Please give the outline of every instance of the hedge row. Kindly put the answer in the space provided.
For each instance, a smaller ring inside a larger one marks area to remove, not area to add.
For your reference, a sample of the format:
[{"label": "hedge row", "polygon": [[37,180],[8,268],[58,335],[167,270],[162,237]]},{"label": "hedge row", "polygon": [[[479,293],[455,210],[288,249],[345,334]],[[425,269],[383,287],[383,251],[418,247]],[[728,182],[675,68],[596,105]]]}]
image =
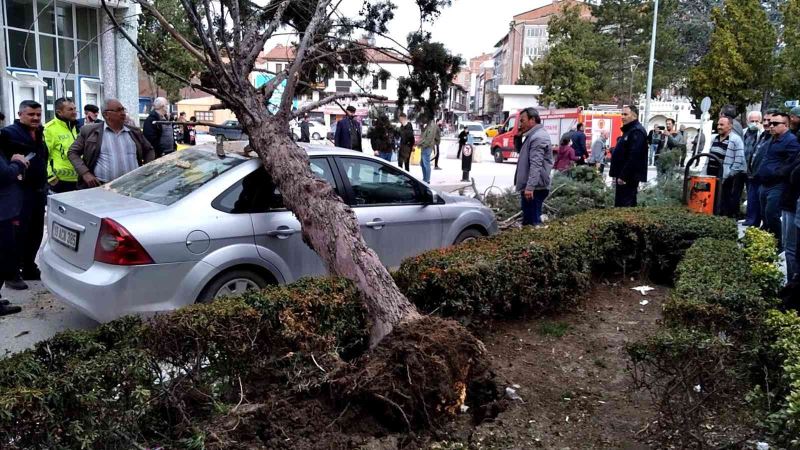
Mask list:
[{"label": "hedge row", "polygon": [[[664,306],[665,328],[655,335],[628,347],[640,385],[654,392],[660,409],[662,430],[680,445],[699,445],[698,439],[710,439],[702,445],[724,446],[716,434],[725,426],[719,416],[726,416],[741,433],[757,428],[760,421],[769,425],[777,442],[790,448],[799,448],[800,422],[800,321],[795,312],[782,313],[774,309],[781,306],[777,296],[783,277],[777,266],[778,256],[774,237],[763,231],[748,227],[740,245],[733,240],[701,239],[692,245],[677,268],[675,288]],[[740,415],[730,418],[731,411],[740,411]]]},{"label": "hedge row", "polygon": [[[190,447],[206,438],[206,425],[244,398],[263,398],[268,391],[313,391],[324,384],[327,376],[341,361],[340,356],[357,356],[366,348],[368,323],[356,289],[345,280],[303,279],[291,285],[273,287],[239,298],[188,307],[146,322],[128,317],[89,331],[64,332],[28,351],[0,360],[0,448],[75,448]],[[542,229],[517,230],[461,246],[434,251],[405,262],[396,276],[400,287],[422,310],[448,317],[504,315],[519,310],[532,311],[575,300],[588,285],[591,269],[639,268],[640,263],[667,275],[694,239],[705,236],[724,238],[735,236],[733,221],[693,214],[677,209],[646,210],[633,209],[587,213]]]},{"label": "hedge row", "polygon": [[404,261],[395,276],[400,289],[422,310],[450,317],[515,316],[519,313],[542,311],[574,300],[588,288],[593,271],[636,270],[643,268],[656,278],[670,280],[676,265],[692,242],[701,237],[736,239],[736,229],[733,221],[691,213],[683,209],[665,208],[661,209],[621,209],[594,211],[549,224],[547,228],[527,228],[506,232],[492,238],[474,241],[463,245],[426,253]]}]

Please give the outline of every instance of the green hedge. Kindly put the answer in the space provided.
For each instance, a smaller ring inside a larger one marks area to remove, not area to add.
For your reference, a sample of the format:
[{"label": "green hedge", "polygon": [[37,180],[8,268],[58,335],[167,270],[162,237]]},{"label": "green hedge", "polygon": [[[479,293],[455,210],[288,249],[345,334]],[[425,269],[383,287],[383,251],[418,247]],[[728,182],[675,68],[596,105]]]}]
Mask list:
[{"label": "green hedge", "polygon": [[527,228],[506,232],[492,238],[475,241],[463,245],[426,253],[404,261],[395,276],[398,285],[414,303],[424,311],[452,317],[483,317],[542,311],[573,301],[588,288],[593,270],[607,271],[620,269],[637,270],[643,267],[659,279],[670,279],[677,263],[694,240],[701,237],[735,239],[736,231],[734,221],[696,214],[677,208],[653,209],[621,209],[594,211],[549,224],[547,228]]},{"label": "green hedge", "polygon": [[[205,425],[240,401],[240,395],[258,399],[264,389],[311,391],[324,384],[326,375],[341,362],[338,356],[357,356],[366,348],[368,323],[356,289],[347,281],[322,278],[301,280],[291,285],[273,287],[238,298],[187,307],[146,322],[128,317],[89,331],[69,331],[40,343],[34,349],[0,360],[0,448],[77,448],[188,447],[206,438]],[[422,310],[449,317],[502,315],[518,310],[533,311],[576,300],[588,286],[592,269],[638,268],[642,264],[668,275],[692,240],[705,236],[725,238],[735,236],[735,226],[731,220],[695,215],[679,209],[629,209],[583,214],[545,228],[518,230],[451,248],[429,252],[405,262],[396,276],[401,288]]]},{"label": "green hedge", "polygon": [[767,320],[767,326],[775,338],[771,346],[775,356],[781,363],[782,370],[781,383],[779,393],[781,397],[781,407],[769,417],[769,422],[774,433],[786,442],[790,449],[800,448],[800,317],[796,311],[781,312],[774,310],[771,311]]}]

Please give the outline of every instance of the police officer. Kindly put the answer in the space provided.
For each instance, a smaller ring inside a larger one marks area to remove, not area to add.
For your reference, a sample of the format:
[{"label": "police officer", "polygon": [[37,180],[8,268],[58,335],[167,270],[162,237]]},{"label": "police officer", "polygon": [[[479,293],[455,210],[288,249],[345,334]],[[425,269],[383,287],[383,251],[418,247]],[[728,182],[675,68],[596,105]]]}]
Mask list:
[{"label": "police officer", "polygon": [[47,168],[48,180],[52,191],[58,193],[76,190],[77,178],[77,173],[68,158],[67,152],[77,136],[78,131],[77,122],[77,110],[74,102],[69,98],[60,98],[55,101],[55,117],[44,125],[44,140],[48,149],[49,157]]}]

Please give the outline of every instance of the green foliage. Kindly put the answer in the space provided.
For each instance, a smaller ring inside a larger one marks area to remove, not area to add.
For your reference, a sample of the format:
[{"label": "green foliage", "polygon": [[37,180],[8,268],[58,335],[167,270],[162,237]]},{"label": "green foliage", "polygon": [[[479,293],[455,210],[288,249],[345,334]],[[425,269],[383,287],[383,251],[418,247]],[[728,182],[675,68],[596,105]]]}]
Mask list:
[{"label": "green foliage", "polygon": [[775,72],[777,76],[778,84],[776,88],[784,98],[793,100],[800,98],[800,0],[788,0],[785,4],[783,10],[783,30],[782,39],[784,45],[777,58]]},{"label": "green foliage", "polygon": [[408,35],[408,47],[410,55],[411,74],[407,77],[400,77],[398,81],[398,110],[402,110],[406,104],[414,104],[418,113],[428,119],[436,116],[436,114],[463,62],[459,56],[452,55],[441,43],[431,41],[429,33],[416,32]]},{"label": "green foliage", "polygon": [[[187,87],[184,83],[159,71],[159,67],[190,80],[198,75],[203,66],[175,40],[169,37],[167,33],[153,16],[146,14],[139,15],[138,43],[152,59],[156,61],[157,65],[150,64],[147,58],[139,57],[141,65],[145,72],[152,76],[155,84],[166,91],[166,96],[172,103],[181,100],[180,89]],[[200,44],[196,39],[192,39],[193,33],[185,11],[179,0],[154,0],[153,5],[169,22],[176,30],[195,44]]]},{"label": "green foliage", "polygon": [[782,382],[784,387],[781,391],[783,398],[780,409],[769,416],[769,421],[772,431],[792,448],[800,448],[800,317],[796,311],[781,312],[772,310],[767,321],[767,325],[776,338],[772,345],[772,349],[782,366]]},{"label": "green foliage", "polygon": [[548,216],[552,218],[564,218],[595,209],[601,209],[613,206],[613,191],[607,187],[604,181],[597,171],[591,166],[574,166],[567,174],[558,172],[553,176],[551,193],[546,202]]},{"label": "green foliage", "polygon": [[763,297],[773,299],[777,297],[783,283],[783,275],[777,265],[778,259],[777,241],[773,234],[753,227],[747,227],[742,242],[745,255],[749,263],[751,275],[760,289]]},{"label": "green foliage", "polygon": [[603,81],[598,75],[600,66],[599,61],[590,56],[598,53],[598,48],[609,43],[606,34],[596,34],[593,23],[580,17],[582,6],[565,4],[561,15],[551,17],[548,27],[550,49],[543,58],[523,68],[519,84],[533,84],[542,86],[542,98],[540,102],[544,104],[554,103],[562,107],[570,107],[585,106],[592,102]]},{"label": "green foliage", "polygon": [[760,101],[763,89],[772,82],[771,77],[764,74],[764,68],[771,67],[776,36],[775,31],[758,0],[731,0],[713,11],[712,15],[714,30],[710,40],[709,51],[695,68],[691,70],[689,80],[690,95],[695,98],[710,96],[715,108],[728,104],[736,105],[741,113],[748,105]]},{"label": "green foliage", "polygon": [[569,324],[564,322],[546,321],[542,321],[540,325],[538,330],[541,335],[554,337],[559,338],[563,337],[568,332],[570,328]]},{"label": "green foliage", "polygon": [[734,222],[720,218],[693,214],[681,209],[615,209],[588,212],[563,221],[550,222],[549,228],[525,228],[506,232],[500,235],[441,250],[432,251],[404,261],[395,276],[398,286],[424,312],[434,311],[448,317],[474,318],[513,315],[529,312],[540,312],[567,305],[588,286],[592,269],[636,268],[644,267],[657,276],[668,277],[691,242],[700,237],[735,238]]}]

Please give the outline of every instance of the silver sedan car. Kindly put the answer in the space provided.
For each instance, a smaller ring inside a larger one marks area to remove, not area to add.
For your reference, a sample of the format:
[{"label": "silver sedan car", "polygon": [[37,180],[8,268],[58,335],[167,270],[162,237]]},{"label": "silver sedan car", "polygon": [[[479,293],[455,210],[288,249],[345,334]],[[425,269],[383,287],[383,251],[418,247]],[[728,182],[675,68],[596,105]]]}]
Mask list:
[{"label": "silver sedan car", "polygon": [[[102,187],[50,196],[48,204],[48,236],[39,259],[43,282],[58,297],[101,323],[128,314],[149,314],[277,283],[289,283],[303,276],[327,274],[322,260],[302,241],[299,221],[283,205],[281,196],[258,159],[230,152],[225,158],[218,157],[213,146],[199,146],[158,159]],[[437,193],[408,173],[380,159],[362,153],[328,147],[305,145],[314,174],[329,182],[356,213],[365,240],[388,268],[395,268],[407,257],[497,232],[497,223],[492,211],[474,199]]]}]

